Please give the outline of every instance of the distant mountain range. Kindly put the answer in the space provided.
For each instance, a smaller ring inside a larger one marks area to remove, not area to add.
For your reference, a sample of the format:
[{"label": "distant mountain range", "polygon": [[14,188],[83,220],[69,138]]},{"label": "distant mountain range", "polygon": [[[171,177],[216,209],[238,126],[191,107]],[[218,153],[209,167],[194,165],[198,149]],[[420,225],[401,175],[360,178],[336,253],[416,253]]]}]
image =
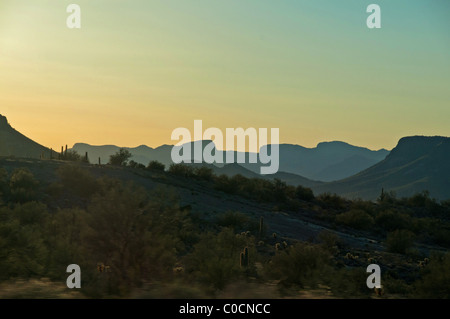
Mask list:
[{"label": "distant mountain range", "polygon": [[[425,190],[429,191],[432,197],[439,199],[450,199],[450,138],[438,136],[432,137],[413,136],[402,138],[391,152],[384,150],[373,151],[366,148],[353,146],[343,142],[331,142],[319,143],[316,148],[306,148],[298,145],[284,144],[279,145],[280,167],[278,173],[271,175],[259,175],[260,164],[224,164],[220,165],[204,164],[191,164],[195,165],[209,165],[217,175],[224,174],[228,176],[239,174],[249,178],[264,178],[269,179],[278,178],[292,185],[301,185],[312,188],[315,194],[329,192],[351,198],[376,199],[382,190],[395,192],[399,197],[412,195]],[[6,118],[0,115],[0,156],[27,158],[58,158],[58,153],[33,141],[11,127]],[[146,165],[152,160],[156,160],[168,166],[172,163],[171,158],[172,145],[165,145],[155,148],[142,145],[135,148],[127,148],[133,155],[133,160]],[[77,142],[72,149],[83,156],[87,151],[91,163],[97,164],[100,158],[101,164],[106,164],[111,156],[121,148],[113,145],[94,146]],[[211,141],[190,142],[192,150],[196,142],[206,145]],[[250,153],[244,153],[247,160]],[[235,157],[238,152],[232,152]]]},{"label": "distant mountain range", "polygon": [[[307,148],[302,146],[289,144],[283,144],[279,145],[279,152],[280,164],[279,171],[290,173],[303,176],[309,179],[328,182],[329,181],[339,180],[353,175],[381,161],[389,154],[388,150],[383,149],[376,151],[370,150],[366,148],[354,146],[344,142],[337,141],[320,143],[314,148]],[[249,164],[243,164],[241,165],[255,172],[259,172],[259,165]],[[270,145],[261,147],[265,152],[268,147],[270,153]]]},{"label": "distant mountain range", "polygon": [[[286,144],[279,145],[279,159],[280,161],[279,172],[289,173],[301,176],[310,180],[325,181],[330,181],[342,179],[355,174],[375,164],[384,159],[389,152],[385,149],[374,151],[361,147],[353,146],[343,142],[327,142],[319,144],[316,148],[306,148],[298,145]],[[143,145],[135,148],[127,148],[133,155],[132,160],[146,165],[152,160],[157,160],[168,166],[172,164],[171,153],[172,146],[168,145],[164,145],[156,148],[152,148]],[[109,156],[121,149],[117,146],[110,145],[100,146],[93,146],[88,144],[78,143],[71,148],[81,154],[88,152],[91,163],[98,163],[98,157],[102,163],[108,162]],[[248,162],[249,152],[243,154],[247,163],[240,163],[239,165],[259,175],[261,164],[257,163],[252,164]],[[240,152],[228,151],[225,152],[216,150],[214,146],[214,152],[219,152],[221,157],[225,159],[227,153],[233,153],[235,160]],[[199,143],[203,143],[202,148],[213,141],[197,141],[191,143],[192,157],[192,161],[194,158],[194,144]],[[220,167],[224,164],[217,164],[216,166]],[[263,146],[265,151],[267,146]]]},{"label": "distant mountain range", "polygon": [[429,191],[431,196],[440,199],[450,199],[450,138],[437,136],[435,137],[414,136],[401,138],[397,145],[384,160],[369,168],[353,176],[339,181],[312,186],[315,193],[321,193],[325,192],[336,193],[351,198],[373,199],[380,195],[382,187],[385,191],[394,191],[398,197],[410,196],[418,192]]}]

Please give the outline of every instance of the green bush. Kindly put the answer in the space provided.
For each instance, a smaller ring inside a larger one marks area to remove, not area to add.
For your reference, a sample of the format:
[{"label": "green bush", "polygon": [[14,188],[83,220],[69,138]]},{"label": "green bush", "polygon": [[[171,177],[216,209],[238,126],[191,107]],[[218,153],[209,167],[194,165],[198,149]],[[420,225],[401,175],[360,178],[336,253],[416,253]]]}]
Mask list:
[{"label": "green bush", "polygon": [[381,212],[376,216],[375,221],[376,225],[383,229],[387,231],[393,231],[399,229],[406,229],[410,228],[411,224],[411,219],[409,215],[402,213],[397,212],[390,209]]},{"label": "green bush", "polygon": [[373,290],[367,288],[366,281],[369,274],[367,273],[365,268],[359,267],[354,268],[342,268],[334,271],[331,276],[330,283],[333,295],[340,298],[367,298],[374,294]]},{"label": "green bush", "polygon": [[[215,290],[222,290],[226,285],[235,280],[242,274],[240,267],[240,252],[248,245],[247,238],[235,235],[231,229],[225,229],[218,234],[208,233],[204,235],[200,241],[196,244],[192,253],[186,257],[186,269],[187,273],[206,286],[211,287]],[[250,249],[249,256],[249,264],[254,263],[254,252]]]},{"label": "green bush", "polygon": [[340,210],[340,209],[344,209],[346,206],[346,200],[336,194],[326,193],[322,193],[315,198],[320,201],[323,205],[324,206]]},{"label": "green bush", "polygon": [[9,188],[8,173],[5,168],[0,168],[0,196],[8,195],[6,194],[9,192]]},{"label": "green bush", "polygon": [[373,226],[374,222],[373,218],[369,214],[362,210],[357,209],[353,209],[347,212],[343,213],[336,216],[336,222],[343,225],[351,227],[351,228],[364,230],[369,229]]},{"label": "green bush", "polygon": [[84,198],[89,198],[95,193],[99,192],[100,186],[97,180],[88,170],[81,167],[75,164],[71,165],[63,165],[57,169],[57,175],[60,179],[63,187],[78,196]]},{"label": "green bush", "polygon": [[47,206],[44,204],[36,202],[26,202],[28,203],[18,204],[14,207],[14,212],[13,210],[14,217],[18,219],[21,225],[35,225],[39,226],[44,227],[47,220],[50,216],[47,209]]},{"label": "green bush", "polygon": [[130,162],[129,160],[128,167],[134,168],[145,169],[145,165],[142,164],[134,161],[135,160],[131,160]]},{"label": "green bush", "polygon": [[212,169],[204,166],[203,166],[196,168],[194,171],[195,176],[199,179],[203,180],[210,181],[213,179],[214,174]]},{"label": "green bush", "polygon": [[216,222],[219,226],[226,227],[230,228],[237,231],[242,231],[245,227],[249,221],[249,217],[239,212],[228,211],[228,212],[218,215],[216,219]]},{"label": "green bush", "polygon": [[22,278],[39,277],[44,274],[47,252],[43,237],[40,228],[34,225],[21,225],[18,219],[11,219],[10,221],[0,224],[0,280],[15,278]]},{"label": "green bush", "polygon": [[194,175],[194,170],[192,166],[189,166],[181,163],[179,164],[171,164],[168,171],[172,174],[175,175],[185,177],[193,177]]},{"label": "green bush", "polygon": [[[171,274],[172,266],[176,260],[178,238],[171,230],[179,225],[171,218],[171,212],[157,203],[152,203],[143,189],[128,185],[119,184],[93,197],[87,211],[86,226],[82,238],[84,248],[87,254],[87,259],[92,266],[101,263],[109,266],[114,276],[110,276],[105,286],[109,294],[124,295],[130,292],[132,288],[141,284],[145,281],[165,278]],[[91,283],[90,287],[95,293],[96,286],[103,286],[97,283],[95,275],[91,272],[90,276]],[[160,200],[165,200],[164,196]]]},{"label": "green bush", "polygon": [[309,286],[314,287],[325,282],[328,274],[332,272],[332,269],[330,265],[330,253],[318,245],[314,245],[306,243],[297,243],[284,250],[279,251],[272,259],[270,264],[267,265],[267,275],[272,279],[281,280],[285,286],[291,286],[293,285],[301,287]]},{"label": "green bush", "polygon": [[422,298],[439,299],[450,299],[450,253],[447,252],[445,255],[433,254],[430,258],[430,263],[424,268],[422,276],[416,283],[417,290],[416,291],[416,297]]},{"label": "green bush", "polygon": [[409,197],[406,201],[407,204],[413,207],[425,207],[430,208],[435,206],[438,205],[436,201],[430,197],[430,193],[427,191],[422,191],[424,192],[414,194],[413,196]]},{"label": "green bush", "polygon": [[10,192],[12,200],[18,202],[23,203],[28,201],[32,201],[37,199],[37,189],[39,182],[35,178],[33,174],[26,168],[18,168],[20,169],[15,169],[11,175],[9,184],[10,188]]},{"label": "green bush", "polygon": [[84,156],[83,157],[74,150],[67,150],[67,151],[63,153],[60,157],[61,160],[69,161],[74,162],[88,162]]},{"label": "green bush", "polygon": [[164,171],[165,169],[165,165],[159,161],[153,160],[151,161],[150,161],[147,167],[147,169],[152,170],[160,171]]},{"label": "green bush", "polygon": [[341,245],[341,241],[340,237],[336,234],[330,231],[324,230],[319,233],[318,238],[319,242],[321,243],[322,247],[333,255],[337,254],[339,251],[339,245]]},{"label": "green bush", "polygon": [[386,246],[388,251],[394,253],[405,254],[409,252],[412,247],[414,243],[414,233],[408,230],[398,230],[388,233],[386,240]]},{"label": "green bush", "polygon": [[123,148],[120,149],[114,154],[110,156],[109,163],[110,165],[121,166],[126,166],[128,162],[128,161],[132,156],[132,154],[127,149]]},{"label": "green bush", "polygon": [[296,187],[295,192],[297,198],[301,200],[307,201],[311,201],[314,200],[315,197],[313,191],[309,188],[304,187],[300,185]]}]

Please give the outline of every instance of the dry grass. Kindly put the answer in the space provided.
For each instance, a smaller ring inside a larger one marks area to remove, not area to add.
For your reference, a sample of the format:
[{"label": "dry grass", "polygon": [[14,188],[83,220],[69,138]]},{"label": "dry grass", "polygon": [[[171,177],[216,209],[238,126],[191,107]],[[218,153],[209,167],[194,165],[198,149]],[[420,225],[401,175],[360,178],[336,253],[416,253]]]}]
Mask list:
[{"label": "dry grass", "polygon": [[83,297],[80,293],[75,290],[70,289],[63,283],[53,282],[46,278],[38,279],[32,279],[28,280],[20,279],[0,283],[0,299],[78,299]]}]

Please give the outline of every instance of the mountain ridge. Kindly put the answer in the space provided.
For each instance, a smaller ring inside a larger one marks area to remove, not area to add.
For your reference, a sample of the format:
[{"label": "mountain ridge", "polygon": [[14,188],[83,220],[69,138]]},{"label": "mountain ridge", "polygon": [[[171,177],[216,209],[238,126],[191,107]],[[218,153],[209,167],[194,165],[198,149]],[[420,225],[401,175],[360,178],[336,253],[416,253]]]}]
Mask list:
[{"label": "mountain ridge", "polygon": [[[280,153],[279,158],[280,165],[279,170],[280,171],[304,177],[310,180],[325,182],[342,179],[350,176],[382,160],[390,152],[384,149],[374,151],[364,147],[354,146],[345,142],[335,141],[330,142],[320,142],[316,148],[306,148],[302,146],[294,144],[279,144]],[[147,165],[150,160],[157,160],[168,166],[172,163],[170,152],[173,145],[163,145],[153,148],[143,145],[136,147],[123,147],[133,154],[132,160],[142,164]],[[96,146],[83,143],[77,143],[71,148],[83,155],[86,152],[93,155],[90,162],[96,162],[99,157],[101,158],[101,163],[107,163],[109,156],[118,151],[120,147],[112,145],[102,145]],[[251,163],[247,160],[243,163],[239,164],[254,173],[260,174],[261,163]],[[220,153],[224,163],[226,154],[233,153],[234,159],[241,152],[217,150],[214,144],[214,150]],[[196,156],[193,145],[199,141],[185,143],[190,144],[192,160]],[[207,140],[203,140],[202,150],[208,144],[213,141]],[[260,147],[260,151],[267,151],[267,147],[271,147],[271,144]],[[355,164],[354,156],[359,156],[357,166]],[[249,159],[249,152],[244,153],[245,158]],[[220,167],[224,164],[216,164]],[[333,169],[336,164],[340,165]]]},{"label": "mountain ridge", "polygon": [[450,151],[450,138],[442,136],[421,136],[417,135],[400,139],[397,145],[384,160],[348,178],[330,183],[313,186],[313,190],[318,193],[328,192],[351,198],[376,199],[382,190],[395,192],[397,196],[406,197],[424,191],[428,191],[432,197],[439,199],[450,199],[450,193]]},{"label": "mountain ridge", "polygon": [[0,114],[0,156],[10,157],[35,158],[35,159],[56,157],[57,153],[27,137],[18,131],[13,128],[8,121],[6,117]]}]

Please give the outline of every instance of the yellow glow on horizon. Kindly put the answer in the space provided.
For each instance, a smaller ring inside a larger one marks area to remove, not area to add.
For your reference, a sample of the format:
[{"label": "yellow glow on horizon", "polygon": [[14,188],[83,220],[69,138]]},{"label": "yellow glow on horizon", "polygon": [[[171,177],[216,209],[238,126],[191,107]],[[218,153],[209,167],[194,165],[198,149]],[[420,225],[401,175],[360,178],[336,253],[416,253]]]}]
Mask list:
[{"label": "yellow glow on horizon", "polygon": [[[442,27],[448,24],[438,14],[428,26],[404,28],[402,23],[390,20],[389,25],[376,32],[369,32],[359,25],[361,14],[353,4],[338,5],[328,2],[333,10],[314,10],[316,4],[289,3],[279,4],[260,3],[257,7],[235,1],[188,5],[182,2],[138,1],[132,3],[79,0],[84,20],[82,30],[70,30],[65,27],[65,2],[17,0],[4,0],[0,6],[0,111],[18,131],[41,144],[57,149],[62,145],[82,142],[97,145],[112,144],[131,147],[144,144],[152,147],[176,143],[169,138],[176,127],[185,127],[192,130],[194,119],[202,119],[205,127],[217,127],[224,131],[228,127],[280,128],[280,142],[315,147],[319,142],[338,140],[372,149],[393,148],[401,137],[409,135],[450,135],[450,92],[450,42]],[[402,5],[381,1],[381,5],[398,14],[402,13]],[[423,8],[418,5],[414,14],[420,13]]]}]

